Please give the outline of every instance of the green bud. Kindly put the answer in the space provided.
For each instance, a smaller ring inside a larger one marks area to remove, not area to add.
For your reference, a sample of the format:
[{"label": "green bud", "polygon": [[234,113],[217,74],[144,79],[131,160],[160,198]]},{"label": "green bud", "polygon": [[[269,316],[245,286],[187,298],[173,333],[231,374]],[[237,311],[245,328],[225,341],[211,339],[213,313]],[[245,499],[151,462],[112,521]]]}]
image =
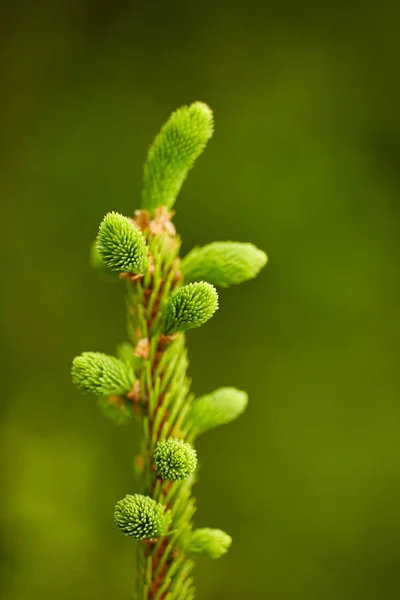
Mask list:
[{"label": "green bud", "polygon": [[201,102],[196,102],[188,106],[184,106],[174,112],[163,126],[149,150],[144,170],[144,187],[142,196],[143,200],[142,204],[143,208],[152,211],[158,206],[163,205],[171,209],[190,169],[193,167],[195,161],[202,152],[213,133],[213,117],[211,109],[205,104]]},{"label": "green bud", "polygon": [[244,412],[248,402],[248,395],[244,392],[232,387],[221,387],[211,393],[198,398],[194,400],[190,409],[188,416],[188,420],[192,422],[193,432],[198,435],[216,427],[228,423],[237,418],[240,414]]},{"label": "green bud", "polygon": [[107,272],[108,270],[106,266],[103,262],[100,255],[99,250],[97,246],[97,242],[96,240],[92,243],[90,251],[90,263],[93,268],[101,270],[105,269]]},{"label": "green bud", "polygon": [[191,250],[182,261],[180,268],[186,280],[205,280],[217,286],[226,287],[234,284],[238,284],[255,277],[267,262],[267,255],[261,250],[250,243],[228,242],[214,242],[202,247],[196,247]]},{"label": "green bud", "polygon": [[203,557],[215,559],[220,557],[227,552],[232,542],[232,538],[225,532],[219,529],[201,528],[193,531],[185,547],[187,553],[193,556],[203,556]]},{"label": "green bud", "polygon": [[218,295],[214,287],[208,283],[204,282],[198,282],[186,285],[178,289],[170,298],[166,310],[164,321],[164,333],[168,335],[189,330],[200,326],[212,317],[218,308]]},{"label": "green bud", "polygon": [[101,279],[107,282],[114,282],[118,281],[118,274],[110,270],[103,262],[101,258],[97,244],[97,239],[91,244],[90,255],[90,263],[92,267],[96,270],[96,272]]},{"label": "green bud", "polygon": [[171,512],[165,510],[165,506],[157,502],[148,496],[137,494],[132,495],[126,495],[122,500],[118,501],[115,508],[114,517],[115,523],[125,534],[138,540],[144,539],[149,540],[163,536],[170,524],[171,520]]},{"label": "green bud", "polygon": [[93,393],[99,396],[105,396],[123,394],[129,391],[132,387],[134,380],[134,375],[133,370],[128,368],[122,361],[112,356],[96,352],[84,352],[79,356],[74,358],[72,366],[72,381],[83,393]]},{"label": "green bud", "polygon": [[147,260],[147,250],[145,238],[142,234],[129,219],[120,214],[112,211],[105,216],[100,226],[97,241],[97,247],[100,259],[111,271],[122,272],[128,272],[134,274],[142,274],[146,268]]},{"label": "green bud", "polygon": [[197,464],[197,457],[195,449],[189,444],[181,440],[174,438],[170,438],[164,441],[158,442],[153,457],[157,475],[161,478],[166,480],[173,481],[183,480],[189,477],[195,471]]}]

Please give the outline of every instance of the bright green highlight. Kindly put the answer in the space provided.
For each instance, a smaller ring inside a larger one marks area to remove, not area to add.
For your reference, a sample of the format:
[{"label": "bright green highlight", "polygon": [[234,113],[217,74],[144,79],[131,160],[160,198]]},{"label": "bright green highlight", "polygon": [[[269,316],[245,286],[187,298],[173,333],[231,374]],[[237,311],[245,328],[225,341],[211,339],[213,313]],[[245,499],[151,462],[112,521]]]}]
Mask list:
[{"label": "bright green highlight", "polygon": [[105,396],[123,394],[129,391],[132,387],[134,380],[134,373],[120,360],[112,356],[97,352],[84,352],[79,356],[74,358],[71,371],[73,383],[77,386],[79,390],[85,393],[91,393],[101,396]]},{"label": "bright green highlight", "polygon": [[250,243],[228,242],[214,242],[202,247],[194,247],[182,261],[181,266],[181,270],[186,280],[205,280],[214,285],[224,287],[241,283],[255,277],[267,262],[267,255],[261,250]]},{"label": "bright green highlight", "polygon": [[169,334],[186,331],[200,326],[210,319],[214,314],[218,308],[218,295],[214,287],[208,283],[204,282],[199,282],[186,285],[180,288],[171,296],[166,310],[164,324],[164,333]]},{"label": "bright green highlight", "polygon": [[114,514],[114,519],[117,526],[122,530],[124,534],[139,540],[145,539],[150,540],[163,536],[170,524],[171,520],[170,512],[166,510],[164,506],[148,496],[137,494],[132,495],[127,495],[121,500],[116,503]]},{"label": "bright green highlight", "polygon": [[181,440],[174,438],[170,438],[158,443],[153,457],[157,475],[161,478],[166,480],[173,481],[183,480],[189,477],[195,471],[197,464],[197,457],[195,449],[189,444]]},{"label": "bright green highlight", "polygon": [[200,397],[194,400],[190,409],[188,417],[194,435],[198,435],[216,427],[231,422],[243,413],[248,403],[248,397],[246,393],[233,387],[222,387],[209,394]]},{"label": "bright green highlight", "polygon": [[186,550],[190,555],[216,559],[220,557],[227,552],[232,542],[232,538],[225,532],[219,529],[203,528],[199,529],[195,529],[186,545]]},{"label": "bright green highlight", "polygon": [[146,242],[144,236],[129,219],[120,214],[112,211],[105,216],[100,226],[97,241],[97,247],[100,259],[110,270],[118,272],[128,272],[134,274],[140,274],[144,273],[147,262],[147,251]]},{"label": "bright green highlight", "polygon": [[213,117],[211,109],[205,104],[201,102],[196,102],[188,106],[184,106],[173,113],[158,134],[149,150],[144,170],[144,187],[142,197],[142,207],[152,212],[158,206],[163,205],[170,209],[173,205],[189,171],[193,166],[195,161],[202,152],[213,133]]}]

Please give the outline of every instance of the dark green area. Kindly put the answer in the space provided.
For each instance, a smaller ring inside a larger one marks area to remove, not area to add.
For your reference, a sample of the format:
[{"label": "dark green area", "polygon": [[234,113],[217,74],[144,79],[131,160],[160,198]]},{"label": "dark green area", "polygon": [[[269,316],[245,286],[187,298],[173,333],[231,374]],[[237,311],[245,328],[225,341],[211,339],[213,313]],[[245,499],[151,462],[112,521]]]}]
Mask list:
[{"label": "dark green area", "polygon": [[220,292],[220,312],[201,329],[188,333],[194,391],[200,394],[231,384],[249,392],[250,406],[242,418],[199,439],[197,449],[201,464],[196,525],[223,528],[235,539],[229,553],[219,561],[200,561],[196,571],[199,600],[258,598],[281,600],[391,600],[400,596],[400,486],[399,317],[400,67],[399,3],[394,1],[204,1],[200,3],[67,0],[40,2],[4,2],[0,21],[1,57],[0,70],[2,291],[1,356],[3,387],[0,430],[1,486],[0,600],[125,600],[133,589],[135,541],[122,536],[112,521],[115,501],[136,490],[132,462],[137,446],[134,428],[116,428],[100,414],[96,401],[74,390],[69,375],[71,358],[85,349],[111,353],[125,337],[123,287],[98,281],[89,264],[90,246],[103,215],[112,209],[130,215],[140,202],[142,166],[150,142],[172,110],[194,100],[204,100],[215,110],[216,134],[186,182],[177,204],[176,224],[184,239],[184,250],[216,240],[251,241],[268,252],[270,262],[257,280]]}]

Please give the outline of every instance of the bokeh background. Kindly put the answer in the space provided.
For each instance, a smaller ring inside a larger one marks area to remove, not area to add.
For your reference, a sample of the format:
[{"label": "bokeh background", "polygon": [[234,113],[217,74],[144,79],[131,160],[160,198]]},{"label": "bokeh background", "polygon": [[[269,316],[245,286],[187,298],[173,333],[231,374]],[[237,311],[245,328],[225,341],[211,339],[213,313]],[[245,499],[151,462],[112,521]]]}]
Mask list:
[{"label": "bokeh background", "polygon": [[105,212],[113,209],[130,215],[140,202],[142,164],[151,140],[172,109],[199,98],[215,110],[216,134],[179,195],[176,220],[185,248],[217,239],[252,241],[269,253],[269,265],[257,280],[221,292],[221,310],[207,326],[188,335],[194,391],[200,394],[226,384],[248,390],[251,402],[243,418],[198,440],[201,464],[196,525],[225,528],[235,538],[230,553],[219,561],[200,561],[196,570],[199,600],[258,598],[323,600],[392,600],[400,595],[399,214],[400,168],[400,4],[390,0],[338,1],[254,0],[183,2],[60,0],[37,3],[25,0],[2,3],[0,84],[2,292],[1,354],[2,380],[0,438],[1,466],[1,600],[123,600],[130,597],[134,578],[134,543],[119,534],[111,519],[115,501],[135,488],[131,459],[137,447],[136,429],[115,428],[101,416],[94,400],[79,395],[69,381],[71,357],[85,349],[111,352],[125,338],[123,288],[100,283],[88,265],[88,249]]}]

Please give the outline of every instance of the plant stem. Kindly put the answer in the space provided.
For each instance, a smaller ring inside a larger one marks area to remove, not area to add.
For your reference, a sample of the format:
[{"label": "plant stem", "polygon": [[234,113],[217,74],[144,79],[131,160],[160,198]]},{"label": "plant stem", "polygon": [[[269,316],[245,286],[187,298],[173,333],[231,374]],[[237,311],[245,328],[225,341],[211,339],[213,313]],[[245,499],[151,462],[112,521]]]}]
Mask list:
[{"label": "plant stem", "polygon": [[167,482],[158,478],[153,467],[153,452],[158,442],[170,437],[185,439],[184,420],[192,398],[189,392],[190,382],[187,376],[188,361],[184,335],[168,336],[163,335],[160,315],[170,293],[180,283],[180,275],[176,258],[180,244],[179,238],[165,233],[154,236],[149,235],[148,243],[151,255],[151,275],[140,281],[128,281],[127,303],[128,307],[128,329],[135,347],[141,342],[142,347],[147,348],[142,361],[139,379],[141,388],[138,412],[141,428],[141,466],[143,470],[144,493],[167,507],[172,512],[172,522],[169,534],[161,539],[138,544],[136,596],[138,600],[162,600],[179,598],[184,591],[185,598],[194,593],[191,573],[194,563],[184,554],[182,540],[191,531],[191,519],[195,510],[195,504],[191,496],[193,478],[180,482]]}]

